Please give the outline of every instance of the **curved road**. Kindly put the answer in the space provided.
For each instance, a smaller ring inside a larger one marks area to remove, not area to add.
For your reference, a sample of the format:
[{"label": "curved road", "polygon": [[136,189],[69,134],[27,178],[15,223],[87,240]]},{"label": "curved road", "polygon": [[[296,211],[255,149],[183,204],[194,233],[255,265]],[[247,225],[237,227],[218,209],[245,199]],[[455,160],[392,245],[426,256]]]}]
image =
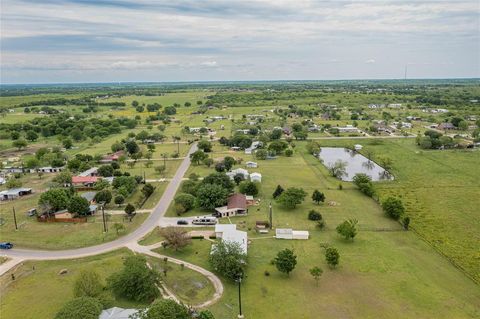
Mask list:
[{"label": "curved road", "polygon": [[121,248],[131,243],[135,243],[146,235],[159,225],[160,220],[164,215],[170,204],[183,178],[191,163],[189,155],[197,150],[197,143],[193,143],[188,153],[177,170],[172,180],[168,185],[159,201],[148,218],[134,231],[116,240],[99,245],[75,249],[54,251],[18,249],[14,249],[3,251],[2,255],[19,260],[39,260],[68,259],[77,258],[100,254]]}]

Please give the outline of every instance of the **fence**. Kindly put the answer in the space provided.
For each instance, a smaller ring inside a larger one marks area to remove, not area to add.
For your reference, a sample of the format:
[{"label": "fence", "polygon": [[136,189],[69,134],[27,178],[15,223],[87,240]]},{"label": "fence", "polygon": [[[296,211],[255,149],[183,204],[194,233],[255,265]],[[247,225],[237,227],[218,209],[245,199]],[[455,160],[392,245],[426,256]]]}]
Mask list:
[{"label": "fence", "polygon": [[61,218],[49,217],[47,218],[37,217],[37,221],[39,222],[54,223],[58,222],[71,223],[83,223],[87,222],[87,218],[86,217],[72,218]]}]

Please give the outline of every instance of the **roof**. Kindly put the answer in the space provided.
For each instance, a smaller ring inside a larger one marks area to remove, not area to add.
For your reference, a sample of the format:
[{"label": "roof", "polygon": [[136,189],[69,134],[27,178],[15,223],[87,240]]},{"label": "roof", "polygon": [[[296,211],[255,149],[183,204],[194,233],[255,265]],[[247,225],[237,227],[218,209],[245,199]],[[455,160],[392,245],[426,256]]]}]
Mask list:
[{"label": "roof", "polygon": [[6,190],[0,192],[0,195],[16,195],[20,193],[21,192],[30,192],[33,190],[30,188],[14,188]]},{"label": "roof", "polygon": [[72,178],[72,182],[73,184],[78,183],[96,183],[99,178],[95,176],[73,176]]},{"label": "roof", "polygon": [[292,234],[293,230],[291,229],[285,229],[277,228],[276,231],[277,236],[279,234],[285,235]]},{"label": "roof", "polygon": [[136,309],[125,309],[117,307],[113,307],[102,311],[99,317],[99,319],[129,319],[131,315],[135,314],[139,311]]},{"label": "roof", "polygon": [[231,230],[233,231],[228,231],[223,233],[222,237],[222,241],[234,242],[239,244],[245,254],[247,254],[247,249],[248,239],[247,232],[243,231],[235,230]]},{"label": "roof", "polygon": [[94,199],[96,194],[97,194],[97,192],[91,191],[90,192],[86,192],[81,194],[80,197],[87,199],[89,202],[93,200]]},{"label": "roof", "polygon": [[251,179],[253,177],[260,177],[261,179],[262,175],[260,173],[256,172],[252,173],[250,175]]},{"label": "roof", "polygon": [[93,167],[79,174],[78,176],[88,176],[96,173],[98,169],[97,167]]},{"label": "roof", "polygon": [[246,204],[246,196],[243,194],[237,193],[233,195],[231,195],[228,199],[227,209],[237,208],[246,209],[247,205]]},{"label": "roof", "polygon": [[236,230],[236,224],[216,224],[215,227],[215,232],[224,232],[234,230]]}]

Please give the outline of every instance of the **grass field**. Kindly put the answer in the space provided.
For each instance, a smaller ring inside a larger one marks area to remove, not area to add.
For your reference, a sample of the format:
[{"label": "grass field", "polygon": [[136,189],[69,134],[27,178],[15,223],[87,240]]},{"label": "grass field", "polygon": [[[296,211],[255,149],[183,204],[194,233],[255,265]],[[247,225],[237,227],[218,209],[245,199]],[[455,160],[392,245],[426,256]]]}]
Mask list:
[{"label": "grass field", "polygon": [[[394,182],[376,184],[380,197],[393,196],[401,197],[406,206],[407,214],[412,218],[411,227],[430,243],[446,255],[478,281],[480,281],[480,253],[479,249],[480,237],[480,220],[478,216],[480,204],[480,181],[478,177],[480,173],[480,151],[462,150],[426,151],[418,148],[413,140],[398,139],[372,143],[366,140],[362,152],[371,151],[377,156],[387,156],[393,159],[393,171],[395,178]],[[355,141],[330,141],[320,141],[324,146],[342,146],[351,144]]]},{"label": "grass field", "polygon": [[[319,161],[304,152],[303,143],[297,143],[295,155],[291,158],[282,157],[269,161],[258,161],[258,169],[250,170],[262,173],[261,205],[250,207],[248,216],[230,218],[239,228],[248,232],[250,241],[248,269],[243,296],[245,312],[264,318],[276,318],[280,316],[298,318],[326,317],[365,318],[377,317],[386,318],[410,317],[425,318],[474,318],[480,314],[480,290],[476,284],[412,232],[403,231],[398,223],[385,217],[380,207],[376,202],[360,193],[351,183],[342,182],[344,190],[338,190],[339,181],[329,176],[327,171]],[[273,202],[273,222],[275,227],[288,227],[310,231],[311,239],[307,241],[283,241],[270,238],[273,234],[257,235],[254,230],[255,220],[267,220],[268,205],[276,184],[281,184],[284,188],[292,186],[303,187],[309,194],[317,188],[326,194],[327,201],[334,201],[336,206],[312,204],[309,196],[296,210],[286,210]],[[178,253],[160,248],[159,252],[190,261],[208,268],[209,241],[195,240],[191,246]],[[298,256],[299,265],[289,278],[281,274],[269,263],[281,248],[293,248]],[[236,287],[227,283],[225,296],[213,308],[215,315],[222,318],[233,318],[236,313]],[[359,234],[353,243],[345,241],[336,234],[335,226],[347,218],[356,218],[359,222]],[[326,242],[338,248],[341,255],[341,266],[335,270],[330,270],[325,263],[321,244]],[[307,220],[307,212],[313,208],[319,209],[327,224],[325,231],[316,230],[313,222]],[[318,265],[325,270],[318,288],[307,270]],[[214,171],[201,166],[190,168],[202,176]],[[217,148],[212,157],[224,156],[225,151]],[[385,189],[396,183],[386,182],[377,186]],[[197,215],[205,212],[195,210],[188,215]],[[242,154],[244,162],[249,160],[248,155]],[[264,276],[266,270],[271,276]],[[170,209],[168,214],[176,214]]]},{"label": "grass field", "polygon": [[[2,318],[21,319],[44,319],[53,318],[56,312],[68,301],[73,298],[73,284],[81,270],[87,268],[94,269],[104,281],[110,274],[121,269],[124,258],[132,253],[126,249],[122,249],[114,252],[86,258],[69,260],[47,261],[29,261],[24,263],[14,271],[16,279],[12,281],[9,272],[0,278],[0,286],[2,297],[0,301]],[[142,307],[147,305],[123,300],[116,300],[115,305],[121,307]],[[68,273],[63,275],[58,275],[61,269],[67,269]]]}]

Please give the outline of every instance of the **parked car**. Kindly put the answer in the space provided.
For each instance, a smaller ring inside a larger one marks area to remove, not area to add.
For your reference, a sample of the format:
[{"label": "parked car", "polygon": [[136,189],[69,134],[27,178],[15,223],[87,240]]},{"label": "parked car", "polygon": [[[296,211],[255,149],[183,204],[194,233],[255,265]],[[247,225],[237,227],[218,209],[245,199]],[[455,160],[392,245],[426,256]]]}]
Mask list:
[{"label": "parked car", "polygon": [[30,217],[37,215],[37,210],[34,208],[31,209],[27,211],[27,215]]},{"label": "parked car", "polygon": [[177,225],[188,225],[189,224],[187,220],[178,220],[177,223]]},{"label": "parked car", "polygon": [[9,249],[13,248],[13,244],[12,244],[9,242],[4,242],[0,243],[0,249]]}]

